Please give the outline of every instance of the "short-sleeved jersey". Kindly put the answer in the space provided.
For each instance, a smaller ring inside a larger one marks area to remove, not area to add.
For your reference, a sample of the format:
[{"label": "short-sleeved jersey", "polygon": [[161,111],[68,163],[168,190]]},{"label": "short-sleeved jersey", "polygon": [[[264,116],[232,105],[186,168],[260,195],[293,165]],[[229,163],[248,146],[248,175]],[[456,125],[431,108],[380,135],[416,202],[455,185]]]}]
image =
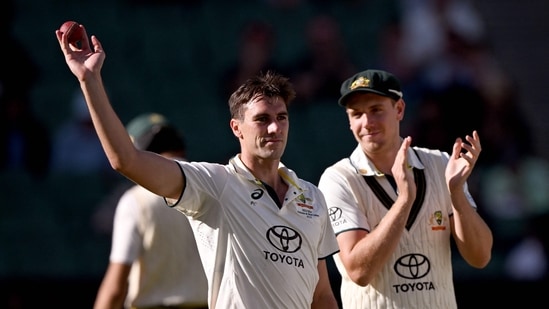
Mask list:
[{"label": "short-sleeved jersey", "polygon": [[199,250],[209,284],[209,308],[274,308],[310,308],[315,288],[319,279],[317,267],[319,259],[323,259],[339,251],[337,242],[329,220],[325,200],[320,190],[314,185],[297,177],[295,173],[280,163],[279,174],[289,187],[280,208],[269,194],[266,187],[252,175],[236,155],[227,165],[203,162],[179,162],[186,179],[186,185],[182,197],[173,207],[190,217]]},{"label": "short-sleeved jersey", "polygon": [[[412,207],[405,230],[397,247],[379,274],[365,287],[358,286],[349,277],[337,253],[334,257],[335,263],[342,276],[341,297],[344,308],[382,308],[386,309],[435,308],[456,309],[451,256],[451,229],[449,220],[452,215],[452,204],[445,181],[445,170],[448,160],[448,154],[440,151],[414,147],[408,151],[409,164],[414,168],[415,181],[418,187],[416,201]],[[325,195],[333,228],[336,235],[350,230],[361,229],[368,231],[374,230],[397,198],[397,193],[383,173],[379,172],[358,145],[349,158],[344,158],[326,169],[320,178],[319,187]],[[471,204],[476,207],[466,185],[464,189]]]},{"label": "short-sleeved jersey", "polygon": [[163,198],[139,186],[134,186],[125,192],[120,199],[116,209],[113,230],[113,239],[110,257],[110,261],[125,264],[132,265],[128,280],[128,290],[124,305],[128,308],[141,308],[165,305],[207,305],[207,280],[203,270],[193,233],[188,219],[180,213],[166,206]]}]

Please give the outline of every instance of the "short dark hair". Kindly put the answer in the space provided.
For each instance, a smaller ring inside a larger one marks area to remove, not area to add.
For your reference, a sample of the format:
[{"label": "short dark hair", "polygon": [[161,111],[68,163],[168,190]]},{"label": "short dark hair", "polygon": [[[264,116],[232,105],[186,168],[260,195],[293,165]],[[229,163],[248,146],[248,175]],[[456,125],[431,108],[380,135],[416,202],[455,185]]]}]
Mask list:
[{"label": "short dark hair", "polygon": [[243,115],[242,107],[251,100],[259,96],[274,97],[281,97],[287,106],[295,99],[296,93],[292,84],[287,77],[268,69],[265,73],[261,72],[257,75],[248,79],[235,91],[231,95],[228,102],[231,118],[236,119],[241,119]]}]

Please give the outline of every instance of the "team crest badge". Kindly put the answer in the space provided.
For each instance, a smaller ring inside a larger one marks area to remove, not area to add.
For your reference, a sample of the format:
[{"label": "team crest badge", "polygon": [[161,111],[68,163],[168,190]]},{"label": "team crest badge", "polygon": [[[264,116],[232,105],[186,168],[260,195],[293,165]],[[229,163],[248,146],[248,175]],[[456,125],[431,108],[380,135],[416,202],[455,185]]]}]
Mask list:
[{"label": "team crest badge", "polygon": [[443,215],[441,211],[435,211],[431,216],[429,220],[429,224],[431,225],[431,229],[434,231],[439,230],[445,230],[446,228],[446,226],[444,224],[446,220]]},{"label": "team crest badge", "polygon": [[362,77],[360,77],[351,84],[350,89],[353,90],[360,87],[369,87],[370,80],[366,78]]}]

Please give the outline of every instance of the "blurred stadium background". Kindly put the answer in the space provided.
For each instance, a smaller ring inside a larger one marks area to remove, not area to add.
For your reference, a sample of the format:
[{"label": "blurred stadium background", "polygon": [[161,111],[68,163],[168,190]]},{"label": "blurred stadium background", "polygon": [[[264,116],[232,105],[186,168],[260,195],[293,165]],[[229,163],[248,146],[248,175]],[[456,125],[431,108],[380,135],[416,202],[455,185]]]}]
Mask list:
[{"label": "blurred stadium background", "polygon": [[[246,21],[257,18],[269,21],[277,32],[275,55],[279,63],[288,63],[306,47],[301,33],[307,19],[321,10],[329,12],[341,23],[348,50],[359,68],[372,65],[370,60],[378,57],[379,35],[395,14],[396,2],[387,0],[357,1],[308,1],[292,10],[273,8],[274,1],[190,1],[24,0],[14,0],[15,15],[8,31],[21,42],[40,69],[40,76],[30,95],[33,110],[47,124],[52,136],[71,115],[71,101],[78,84],[64,62],[54,32],[65,20],[75,20],[85,25],[89,34],[97,34],[108,53],[103,76],[114,106],[124,122],[143,112],[154,111],[167,114],[182,130],[187,137],[191,160],[225,162],[239,147],[228,129],[228,111],[225,98],[218,93],[221,74],[236,60],[240,28]],[[99,284],[108,262],[110,235],[93,224],[96,213],[124,179],[103,172],[80,174],[50,172],[44,180],[36,180],[20,171],[0,171],[0,308],[33,308],[44,304],[59,308],[91,308]],[[549,79],[549,34],[549,1],[486,0],[473,2],[483,18],[494,55],[516,82],[520,105],[534,131],[534,147],[543,159],[549,158],[549,128],[546,92]],[[353,150],[354,142],[347,128],[345,116],[335,102],[296,110],[292,117],[292,135],[284,161],[304,178],[316,182],[323,168]],[[512,298],[534,303],[544,295],[534,294],[534,288],[548,285],[546,276],[534,281],[514,281],[503,275],[502,257],[496,253],[492,265],[483,270],[471,270],[456,259],[455,277],[460,308],[476,308],[486,301],[489,305],[496,299],[507,301]],[[10,59],[2,58],[2,67],[10,66]]]}]

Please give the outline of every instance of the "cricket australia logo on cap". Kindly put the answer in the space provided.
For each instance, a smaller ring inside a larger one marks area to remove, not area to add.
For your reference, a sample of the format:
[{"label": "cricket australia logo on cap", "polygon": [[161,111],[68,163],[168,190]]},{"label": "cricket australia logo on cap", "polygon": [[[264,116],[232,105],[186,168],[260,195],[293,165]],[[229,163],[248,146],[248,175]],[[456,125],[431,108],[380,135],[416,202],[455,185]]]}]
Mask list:
[{"label": "cricket australia logo on cap", "polygon": [[288,255],[288,253],[294,253],[300,250],[302,245],[302,236],[295,230],[287,226],[278,225],[270,228],[266,233],[266,237],[270,244],[280,252],[274,252],[264,251],[265,259],[284,264],[291,265],[301,268],[304,268],[304,264],[302,259]]},{"label": "cricket australia logo on cap", "polygon": [[350,87],[350,90],[353,90],[360,87],[364,87],[368,88],[370,85],[370,80],[364,77],[360,77],[352,83]]}]

